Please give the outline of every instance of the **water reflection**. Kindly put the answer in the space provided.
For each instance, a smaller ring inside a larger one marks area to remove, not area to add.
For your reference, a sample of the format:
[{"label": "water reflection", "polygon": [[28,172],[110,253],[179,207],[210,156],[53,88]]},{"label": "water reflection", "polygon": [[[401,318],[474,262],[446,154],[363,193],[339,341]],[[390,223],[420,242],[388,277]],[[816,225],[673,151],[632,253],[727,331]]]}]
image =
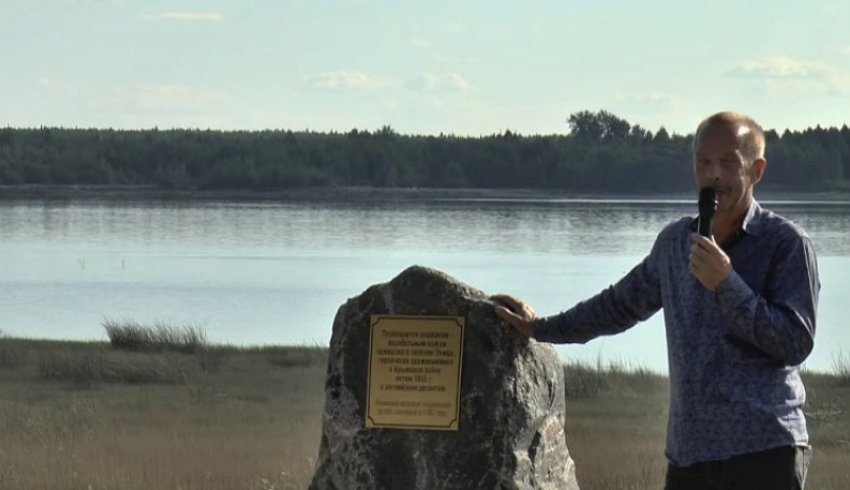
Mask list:
[{"label": "water reflection", "polygon": [[[4,241],[22,244],[50,243],[57,240],[89,246],[110,248],[119,245],[129,250],[154,246],[166,246],[204,251],[227,249],[299,251],[306,254],[338,250],[420,250],[496,252],[502,253],[523,252],[586,254],[645,254],[658,232],[670,221],[694,213],[694,204],[682,201],[455,201],[339,203],[121,202],[40,203],[24,202],[0,204],[0,227]],[[768,201],[767,206],[801,224],[814,239],[820,255],[850,255],[850,204],[796,203],[782,202],[773,207]]]},{"label": "water reflection", "polygon": [[[648,252],[658,232],[670,221],[695,213],[695,205],[688,201],[565,201],[436,200],[411,202],[379,201],[350,204],[322,202],[76,202],[0,201],[0,329],[11,335],[76,339],[104,338],[100,324],[104,317],[147,321],[164,320],[203,326],[213,341],[249,344],[276,343],[327,343],[336,308],[346,299],[416,263],[435,267],[488,292],[510,292],[529,299],[541,313],[549,314],[568,307],[615,281]],[[818,339],[811,361],[813,367],[828,370],[835,351],[850,351],[850,339],[842,325],[850,270],[850,204],[768,202],[764,205],[800,223],[812,235],[819,254],[823,287],[819,316]],[[593,361],[596,357],[633,362],[661,371],[667,367],[662,320],[659,315],[623,335],[584,346],[559,348],[562,355]]]}]

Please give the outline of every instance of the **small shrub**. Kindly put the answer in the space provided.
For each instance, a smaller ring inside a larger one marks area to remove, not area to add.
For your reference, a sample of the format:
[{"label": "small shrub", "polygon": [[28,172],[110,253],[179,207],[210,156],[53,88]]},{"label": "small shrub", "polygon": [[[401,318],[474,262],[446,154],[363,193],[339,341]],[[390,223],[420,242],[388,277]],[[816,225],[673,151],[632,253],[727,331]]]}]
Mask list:
[{"label": "small shrub", "polygon": [[183,353],[197,353],[207,349],[208,344],[205,332],[197,327],[189,326],[175,326],[160,322],[156,322],[151,325],[144,325],[131,320],[119,321],[107,319],[102,322],[112,347],[116,349],[135,351],[171,351]]}]

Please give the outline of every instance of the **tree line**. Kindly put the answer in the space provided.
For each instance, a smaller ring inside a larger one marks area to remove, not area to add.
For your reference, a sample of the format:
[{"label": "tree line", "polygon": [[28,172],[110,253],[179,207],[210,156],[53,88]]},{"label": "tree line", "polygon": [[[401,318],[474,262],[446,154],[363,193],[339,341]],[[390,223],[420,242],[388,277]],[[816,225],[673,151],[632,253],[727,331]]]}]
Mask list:
[{"label": "tree line", "polygon": [[[582,192],[688,192],[692,186],[691,153],[692,135],[669,134],[663,127],[654,133],[605,111],[582,111],[568,116],[569,133],[561,135],[522,135],[509,131],[482,137],[403,135],[386,126],[372,132],[355,129],[345,133],[277,130],[254,131],[74,129],[45,127],[36,129],[0,128],[0,185],[42,184],[55,185],[125,185],[154,186],[166,189],[269,189],[346,186],[445,188],[533,188]],[[845,125],[840,128],[811,128],[801,131],[766,131],[768,170],[764,185],[794,191],[850,190],[850,129]]]}]

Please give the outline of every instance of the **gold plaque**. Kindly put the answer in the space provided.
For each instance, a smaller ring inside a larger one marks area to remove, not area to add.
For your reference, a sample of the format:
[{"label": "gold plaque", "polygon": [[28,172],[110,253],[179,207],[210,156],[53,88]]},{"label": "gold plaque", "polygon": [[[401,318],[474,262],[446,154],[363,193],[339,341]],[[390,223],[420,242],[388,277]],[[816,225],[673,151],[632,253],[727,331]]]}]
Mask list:
[{"label": "gold plaque", "polygon": [[385,428],[458,431],[461,372],[465,318],[449,316],[408,316],[372,315],[371,320],[369,369],[367,391],[366,428]]}]

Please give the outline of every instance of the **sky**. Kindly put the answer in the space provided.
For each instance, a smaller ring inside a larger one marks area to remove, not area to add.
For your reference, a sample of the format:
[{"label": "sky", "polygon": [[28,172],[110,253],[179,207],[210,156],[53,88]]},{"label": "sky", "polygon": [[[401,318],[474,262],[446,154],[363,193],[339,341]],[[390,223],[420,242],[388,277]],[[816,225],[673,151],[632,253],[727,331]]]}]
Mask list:
[{"label": "sky", "polygon": [[509,130],[523,134],[567,133],[567,117],[574,112],[606,110],[646,129],[688,134],[704,116],[724,109],[748,113],[765,127],[779,130],[850,124],[850,3],[845,0],[714,2],[591,0],[578,1],[368,0],[0,0],[0,126],[37,127],[272,129],[325,131],[374,130],[387,124],[401,134],[487,135]]}]

